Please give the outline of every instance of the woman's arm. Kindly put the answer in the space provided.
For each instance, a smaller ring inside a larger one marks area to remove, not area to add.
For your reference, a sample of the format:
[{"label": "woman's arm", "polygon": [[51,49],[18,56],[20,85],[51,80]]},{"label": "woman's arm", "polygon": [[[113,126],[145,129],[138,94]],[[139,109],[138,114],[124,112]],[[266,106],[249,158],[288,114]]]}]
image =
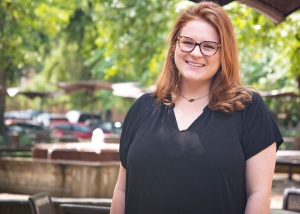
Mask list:
[{"label": "woman's arm", "polygon": [[125,198],[126,180],[126,169],[120,164],[119,174],[118,176],[118,180],[117,180],[113,195],[111,209],[110,213],[113,214],[124,214],[125,208]]},{"label": "woman's arm", "polygon": [[272,182],[273,178],[276,160],[276,143],[274,143],[268,147],[254,156],[250,158],[246,161],[246,182],[247,196],[248,198],[246,207],[245,214],[269,214],[270,209],[271,193]]}]

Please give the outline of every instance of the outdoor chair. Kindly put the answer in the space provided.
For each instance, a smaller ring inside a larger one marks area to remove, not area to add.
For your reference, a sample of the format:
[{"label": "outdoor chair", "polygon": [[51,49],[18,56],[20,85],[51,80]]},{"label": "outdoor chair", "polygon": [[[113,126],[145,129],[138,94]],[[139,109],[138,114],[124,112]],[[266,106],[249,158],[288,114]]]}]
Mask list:
[{"label": "outdoor chair", "polygon": [[283,205],[282,209],[285,210],[300,212],[300,188],[286,188],[284,191],[283,201]]},{"label": "outdoor chair", "polygon": [[109,214],[110,212],[110,207],[98,206],[81,205],[75,204],[60,204],[59,209],[60,207],[60,213],[63,214]]},{"label": "outdoor chair", "polygon": [[47,192],[43,192],[33,195],[31,195],[28,200],[31,209],[31,213],[34,214],[55,214],[55,212],[51,198]]}]

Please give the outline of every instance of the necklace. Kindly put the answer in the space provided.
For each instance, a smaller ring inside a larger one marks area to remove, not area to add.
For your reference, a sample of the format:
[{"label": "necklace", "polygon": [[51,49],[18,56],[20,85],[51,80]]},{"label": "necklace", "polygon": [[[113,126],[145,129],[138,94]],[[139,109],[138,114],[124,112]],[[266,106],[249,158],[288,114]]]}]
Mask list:
[{"label": "necklace", "polygon": [[188,101],[190,102],[194,102],[195,101],[203,98],[209,95],[209,93],[207,94],[206,95],[196,99],[189,99],[185,97],[181,94],[179,95]]}]

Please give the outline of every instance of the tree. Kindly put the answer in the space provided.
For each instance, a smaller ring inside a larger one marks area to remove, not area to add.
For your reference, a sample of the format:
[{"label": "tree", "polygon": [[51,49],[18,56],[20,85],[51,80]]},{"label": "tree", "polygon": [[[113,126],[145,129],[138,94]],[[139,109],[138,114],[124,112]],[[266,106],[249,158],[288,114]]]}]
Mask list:
[{"label": "tree", "polygon": [[[282,93],[285,91],[299,93],[300,85],[300,12],[296,12],[288,17],[285,21],[277,26],[264,16],[256,12],[244,5],[237,3],[232,3],[225,7],[229,14],[235,28],[239,45],[242,76],[245,83],[255,87],[259,90],[268,91],[281,89]],[[292,125],[296,125],[300,118],[300,112],[298,108],[300,102],[300,98],[282,97],[280,98],[265,98],[267,105],[277,120],[278,124],[283,126]]]},{"label": "tree", "polygon": [[294,88],[295,91],[300,85],[298,81],[300,73],[299,65],[300,61],[299,46],[300,48],[300,34],[299,30],[300,26],[300,13],[296,12],[288,17],[287,20],[278,25],[276,25],[263,15],[256,12],[244,5],[239,3],[231,3],[225,7],[229,14],[236,31],[240,54],[242,75],[245,82],[256,87],[261,90],[268,90],[284,88]]},{"label": "tree", "polygon": [[[51,52],[52,44],[50,38],[58,33],[61,27],[65,25],[69,20],[68,15],[72,14],[74,8],[75,2],[68,1],[68,3],[55,1],[50,1],[46,2],[42,0],[4,0],[0,2],[0,47],[1,51],[0,60],[0,84],[4,86],[10,86],[19,85],[20,78],[24,69],[32,68],[38,73],[43,67],[43,59]],[[5,95],[0,95],[0,134],[3,134],[3,114],[5,110]]]},{"label": "tree", "polygon": [[[0,84],[5,87],[9,82],[12,86],[16,81],[18,76],[21,76],[21,70],[27,66],[38,67],[40,66],[39,61],[41,46],[38,45],[41,43],[45,44],[44,35],[42,31],[38,29],[34,22],[36,17],[34,10],[34,3],[28,0],[16,1],[5,0],[0,2],[0,47],[1,51],[0,62]],[[3,114],[5,110],[5,95],[0,95],[0,134],[3,134],[4,129],[3,122],[4,121]]]},{"label": "tree", "polygon": [[[83,1],[79,8],[75,8],[71,16],[67,26],[62,27],[57,37],[51,39],[56,40],[56,45],[53,49],[53,53],[46,59],[46,63],[40,75],[50,80],[50,82],[67,81],[74,81],[90,79],[98,79],[113,82],[138,81],[146,85],[150,85],[154,83],[157,76],[161,69],[165,54],[166,47],[165,40],[169,31],[180,8],[187,4],[180,1],[143,1],[143,2],[127,0],[123,0],[116,3],[111,3],[111,1]],[[103,91],[97,94],[101,103],[105,108],[109,108],[113,105],[118,106],[126,112],[123,105],[125,101],[115,97],[112,98],[111,93]],[[86,108],[89,96],[84,92],[61,97],[61,99],[68,99],[69,103],[82,109]],[[41,80],[41,77],[37,76],[38,82],[46,82]],[[47,83],[40,86],[43,87],[49,87]]]},{"label": "tree", "polygon": [[165,40],[181,8],[186,7],[187,4],[193,4],[180,1],[156,0],[137,1],[129,0],[123,0],[113,3],[104,0],[95,12],[95,20],[98,24],[98,37],[96,41],[97,47],[93,52],[93,56],[86,61],[85,65],[93,65],[92,72],[97,74],[99,78],[114,81],[139,81],[145,85],[149,85],[154,83],[158,74],[162,67],[166,51],[166,45]]}]

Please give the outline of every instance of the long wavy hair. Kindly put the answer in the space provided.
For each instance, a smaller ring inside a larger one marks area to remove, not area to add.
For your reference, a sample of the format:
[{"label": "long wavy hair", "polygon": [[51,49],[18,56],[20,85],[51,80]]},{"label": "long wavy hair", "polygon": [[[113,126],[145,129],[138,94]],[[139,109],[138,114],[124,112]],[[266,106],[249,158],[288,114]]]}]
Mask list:
[{"label": "long wavy hair", "polygon": [[169,47],[162,71],[157,80],[155,94],[158,102],[161,102],[167,105],[173,104],[176,99],[171,100],[171,94],[176,95],[173,97],[178,97],[180,93],[179,72],[175,64],[174,58],[175,50],[177,43],[177,39],[186,23],[192,20],[202,19],[212,25],[216,30],[220,38],[221,46],[219,50],[221,55],[221,65],[220,67],[214,76],[210,88],[210,100],[208,106],[211,110],[219,110],[225,113],[232,113],[236,110],[241,110],[245,108],[245,104],[252,101],[252,94],[249,88],[242,86],[240,78],[237,44],[234,33],[232,24],[227,14],[222,7],[215,3],[211,2],[201,2],[183,11],[178,18],[168,38]]}]

